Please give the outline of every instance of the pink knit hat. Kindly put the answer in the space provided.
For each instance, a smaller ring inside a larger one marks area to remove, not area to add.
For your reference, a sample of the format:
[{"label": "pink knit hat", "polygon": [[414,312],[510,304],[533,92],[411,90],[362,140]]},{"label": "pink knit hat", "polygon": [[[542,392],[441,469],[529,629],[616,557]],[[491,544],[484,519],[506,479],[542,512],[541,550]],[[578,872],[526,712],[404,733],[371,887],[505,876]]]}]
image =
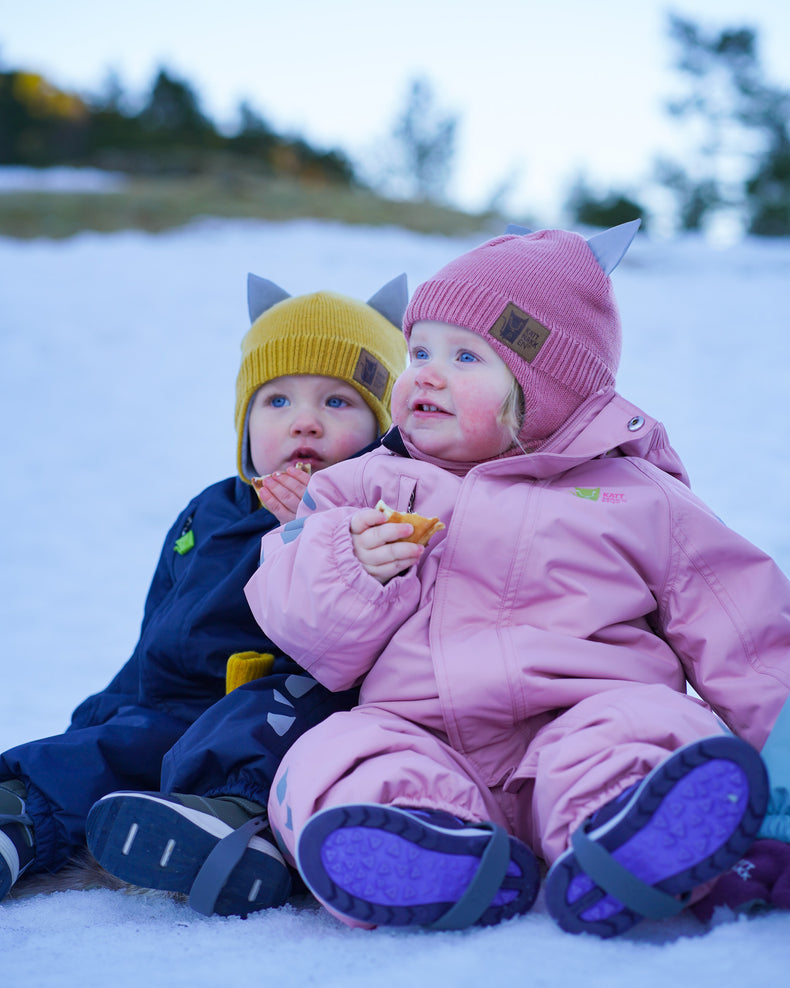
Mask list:
[{"label": "pink knit hat", "polygon": [[629,246],[641,221],[635,220],[585,240],[581,235],[561,230],[528,231],[517,227],[455,259],[417,288],[404,315],[404,332],[408,341],[414,323],[423,320],[444,322],[471,330],[484,337],[511,370],[525,395],[525,419],[518,439],[532,446],[554,433],[587,397],[614,383],[621,352],[621,332],[619,315],[609,275]]}]

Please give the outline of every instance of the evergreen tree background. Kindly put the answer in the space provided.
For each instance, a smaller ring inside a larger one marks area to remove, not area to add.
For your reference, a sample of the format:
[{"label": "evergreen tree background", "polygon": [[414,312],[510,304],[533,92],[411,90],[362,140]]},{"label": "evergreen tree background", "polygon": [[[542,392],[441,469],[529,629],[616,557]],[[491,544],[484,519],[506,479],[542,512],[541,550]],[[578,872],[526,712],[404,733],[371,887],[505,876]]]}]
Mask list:
[{"label": "evergreen tree background", "polygon": [[[672,14],[668,16],[667,29],[682,95],[667,102],[667,112],[692,135],[689,154],[682,161],[660,158],[655,162],[653,181],[671,195],[676,227],[684,231],[700,231],[719,216],[729,215],[748,233],[766,236],[790,236],[790,92],[766,80],[760,57],[757,31],[741,26],[705,31],[694,21]],[[604,226],[640,215],[649,220],[649,212],[640,201],[640,194],[631,190],[610,190],[598,194],[580,177],[569,192],[565,207],[574,221]]]},{"label": "evergreen tree background", "polygon": [[[441,109],[428,79],[414,78],[387,139],[378,142],[383,156],[371,178],[362,180],[359,169],[341,149],[318,149],[300,137],[279,135],[249,103],[239,105],[237,128],[231,133],[222,133],[203,110],[191,84],[160,67],[137,111],[116,78],[110,77],[101,95],[85,97],[61,91],[40,75],[18,69],[0,71],[0,165],[75,165],[108,168],[134,175],[192,175],[240,172],[263,175],[285,175],[308,182],[372,187],[387,195],[416,202],[447,203],[461,117]],[[757,31],[743,25],[704,31],[695,21],[669,14],[666,29],[681,93],[666,104],[668,113],[689,135],[690,152],[680,161],[664,158],[655,161],[652,175],[636,188],[595,190],[581,175],[568,191],[565,206],[570,221],[606,227],[641,215],[646,228],[650,226],[650,211],[645,205],[653,187],[669,195],[677,230],[703,230],[720,215],[733,217],[744,231],[761,236],[790,236],[790,91],[767,80],[760,58]]]},{"label": "evergreen tree background", "polygon": [[189,83],[161,67],[139,112],[124,111],[125,96],[117,80],[111,79],[105,95],[87,98],[60,91],[40,75],[19,70],[0,71],[0,164],[37,166],[67,165],[112,168],[132,174],[198,174],[236,165],[256,172],[289,174],[295,177],[350,185],[356,180],[353,166],[341,150],[319,150],[302,139],[278,136],[246,102],[239,107],[239,127],[229,136],[223,135],[203,111],[195,91]]}]

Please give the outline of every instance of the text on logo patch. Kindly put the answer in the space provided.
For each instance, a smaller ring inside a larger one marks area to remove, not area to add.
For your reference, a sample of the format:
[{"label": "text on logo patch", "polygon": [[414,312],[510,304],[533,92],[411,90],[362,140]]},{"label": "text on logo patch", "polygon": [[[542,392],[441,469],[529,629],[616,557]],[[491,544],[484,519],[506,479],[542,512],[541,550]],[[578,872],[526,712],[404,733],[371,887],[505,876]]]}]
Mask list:
[{"label": "text on logo patch", "polygon": [[489,331],[490,335],[502,343],[529,363],[533,361],[550,335],[550,330],[535,319],[512,303],[508,304]]},{"label": "text on logo patch", "polygon": [[362,348],[354,371],[353,380],[365,387],[379,400],[383,399],[389,379],[389,373],[384,365],[366,349]]}]

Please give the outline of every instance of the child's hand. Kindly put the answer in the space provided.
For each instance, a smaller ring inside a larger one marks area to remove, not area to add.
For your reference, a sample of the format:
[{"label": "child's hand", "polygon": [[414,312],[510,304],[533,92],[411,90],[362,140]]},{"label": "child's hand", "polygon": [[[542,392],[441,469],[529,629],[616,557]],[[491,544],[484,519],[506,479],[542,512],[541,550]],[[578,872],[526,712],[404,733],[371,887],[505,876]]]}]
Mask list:
[{"label": "child's hand", "polygon": [[413,526],[406,523],[389,523],[382,512],[374,508],[361,510],[351,517],[350,529],[354,553],[367,573],[383,584],[410,567],[418,560],[424,551],[424,547],[418,544],[399,541],[413,532]]},{"label": "child's hand", "polygon": [[302,469],[294,466],[289,466],[285,472],[276,472],[261,479],[260,484],[256,481],[256,487],[260,501],[277,519],[282,524],[293,520],[310,478],[309,473]]}]

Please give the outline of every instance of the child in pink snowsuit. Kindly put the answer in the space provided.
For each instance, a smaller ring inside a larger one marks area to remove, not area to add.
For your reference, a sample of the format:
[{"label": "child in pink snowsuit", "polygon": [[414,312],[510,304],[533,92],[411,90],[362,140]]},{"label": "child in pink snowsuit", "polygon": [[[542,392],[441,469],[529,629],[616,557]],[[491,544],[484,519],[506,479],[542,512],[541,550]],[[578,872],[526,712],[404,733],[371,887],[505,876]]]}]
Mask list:
[{"label": "child in pink snowsuit", "polygon": [[[509,232],[459,257],[417,288],[404,318],[411,364],[394,385],[392,429],[379,449],[312,477],[295,520],[263,537],[261,564],[245,590],[256,619],[277,644],[331,691],[361,683],[360,704],[306,732],[286,754],[273,785],[268,814],[278,840],[318,899],[349,925],[414,925],[444,929],[492,923],[527,911],[535,900],[545,859],[547,908],[565,930],[612,936],[644,918],[673,915],[746,852],[763,825],[772,836],[790,840],[790,809],[780,793],[771,801],[772,824],[763,824],[770,790],[760,751],[768,738],[786,765],[790,738],[790,584],[770,558],[726,527],[688,488],[686,474],[661,425],[614,390],[621,345],[620,321],[609,276],[636,233],[636,221],[589,238],[561,230]],[[445,527],[425,547],[401,540],[413,530],[375,510],[379,500],[400,511],[439,517]]]}]

